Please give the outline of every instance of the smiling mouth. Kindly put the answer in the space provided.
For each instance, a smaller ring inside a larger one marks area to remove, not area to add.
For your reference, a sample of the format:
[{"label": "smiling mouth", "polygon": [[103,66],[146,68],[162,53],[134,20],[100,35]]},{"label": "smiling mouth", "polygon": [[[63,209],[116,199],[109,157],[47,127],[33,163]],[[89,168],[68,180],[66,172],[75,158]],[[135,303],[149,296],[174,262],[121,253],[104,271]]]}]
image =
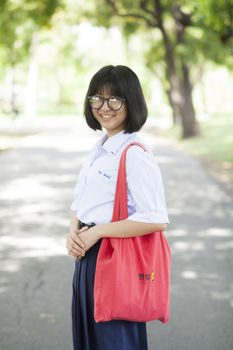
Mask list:
[{"label": "smiling mouth", "polygon": [[112,115],[106,115],[100,114],[100,116],[104,119],[109,119],[115,117]]}]

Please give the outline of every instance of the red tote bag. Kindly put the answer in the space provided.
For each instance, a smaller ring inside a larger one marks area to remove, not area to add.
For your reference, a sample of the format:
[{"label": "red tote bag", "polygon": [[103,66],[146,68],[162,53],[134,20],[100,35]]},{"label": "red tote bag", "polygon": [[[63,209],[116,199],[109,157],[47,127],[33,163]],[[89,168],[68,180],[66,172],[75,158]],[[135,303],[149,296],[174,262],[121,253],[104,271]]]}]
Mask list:
[{"label": "red tote bag", "polygon": [[[162,231],[159,231],[140,236],[129,238],[103,238],[98,254],[95,274],[94,291],[94,317],[96,322],[103,322],[113,320],[126,320],[140,322],[145,322],[153,320],[159,320],[164,323],[168,323],[170,316],[170,286],[171,252],[168,243]],[[116,189],[112,222],[127,219],[128,215],[127,200],[126,169],[126,155],[128,148],[135,145],[141,147],[146,151],[143,145],[137,142],[131,142],[123,152],[120,161]]]}]

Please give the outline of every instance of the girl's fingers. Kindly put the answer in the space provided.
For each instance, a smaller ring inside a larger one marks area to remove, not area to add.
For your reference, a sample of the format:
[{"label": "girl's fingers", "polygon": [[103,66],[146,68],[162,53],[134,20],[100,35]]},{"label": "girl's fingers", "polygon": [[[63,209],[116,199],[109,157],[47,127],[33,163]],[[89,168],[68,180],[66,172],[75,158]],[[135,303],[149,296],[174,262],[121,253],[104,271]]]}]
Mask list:
[{"label": "girl's fingers", "polygon": [[80,259],[85,256],[85,254],[83,255],[79,253],[81,252],[78,252],[75,250],[71,248],[68,250],[69,255],[74,256],[76,258],[80,258]]},{"label": "girl's fingers", "polygon": [[73,235],[71,236],[73,240],[77,245],[83,249],[85,248],[85,244],[84,243],[80,238],[78,234]]},{"label": "girl's fingers", "polygon": [[87,226],[85,226],[78,230],[79,232],[80,233],[88,230],[90,228]]},{"label": "girl's fingers", "polygon": [[68,255],[75,257],[74,258],[76,259],[74,260],[80,261],[82,258],[82,256],[73,254],[72,253]]},{"label": "girl's fingers", "polygon": [[83,253],[71,247],[68,251],[70,253],[72,253],[70,254],[76,256],[80,256],[84,257],[85,255],[85,253]]},{"label": "girl's fingers", "polygon": [[[67,241],[67,249],[70,254],[71,250],[75,255],[78,255],[85,256],[85,250],[79,245],[81,244],[77,244],[75,240],[74,241],[72,237],[69,237]],[[79,241],[81,242],[80,238]]]},{"label": "girl's fingers", "polygon": [[75,244],[72,244],[71,242],[70,250],[72,250],[72,252],[73,252],[77,255],[85,256],[85,250],[80,248],[80,247]]},{"label": "girl's fingers", "polygon": [[83,228],[74,230],[74,232],[77,236],[78,235],[83,232],[87,231],[89,229],[88,226],[84,226]]},{"label": "girl's fingers", "polygon": [[84,226],[83,228],[79,230],[75,230],[71,232],[67,239],[67,245],[66,243],[68,254],[73,256],[77,258],[78,255],[80,258],[80,259],[85,256],[85,246],[84,242],[80,239],[79,234],[88,230],[88,226]]}]

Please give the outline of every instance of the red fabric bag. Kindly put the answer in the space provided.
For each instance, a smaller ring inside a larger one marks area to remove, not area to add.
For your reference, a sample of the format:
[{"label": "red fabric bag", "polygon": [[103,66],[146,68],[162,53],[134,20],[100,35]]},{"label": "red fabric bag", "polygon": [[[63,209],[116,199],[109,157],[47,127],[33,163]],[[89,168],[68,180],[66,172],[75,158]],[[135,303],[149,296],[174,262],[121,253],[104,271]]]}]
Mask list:
[{"label": "red fabric bag", "polygon": [[[142,236],[127,238],[103,238],[97,258],[94,287],[94,317],[96,322],[101,322],[118,319],[141,322],[145,322],[157,319],[164,323],[168,323],[170,316],[170,284],[171,252],[167,241],[162,231],[150,233]],[[123,152],[120,161],[116,189],[112,222],[128,218],[127,197],[126,172],[126,153],[129,147],[136,145],[141,147],[146,151],[143,145],[137,142],[131,142]]]}]

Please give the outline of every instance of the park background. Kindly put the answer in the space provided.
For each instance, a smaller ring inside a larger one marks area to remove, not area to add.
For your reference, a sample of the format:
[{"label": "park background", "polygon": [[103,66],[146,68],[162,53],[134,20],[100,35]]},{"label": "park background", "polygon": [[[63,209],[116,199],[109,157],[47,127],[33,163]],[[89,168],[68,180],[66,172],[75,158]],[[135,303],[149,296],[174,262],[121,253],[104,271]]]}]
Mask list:
[{"label": "park background", "polygon": [[[68,228],[69,205],[78,170],[96,136],[84,126],[83,103],[90,78],[101,66],[122,64],[131,67],[139,76],[148,105],[149,116],[145,132],[158,157],[166,187],[171,222],[167,237],[173,249],[176,269],[173,276],[173,312],[176,316],[169,330],[168,343],[166,330],[160,328],[154,341],[154,327],[149,328],[151,349],[228,349],[232,349],[232,337],[229,333],[233,305],[231,268],[232,230],[233,129],[233,0],[153,0],[87,0],[0,0],[0,146],[1,188],[1,277],[0,292],[1,310],[0,349],[48,349],[48,344],[55,349],[69,348],[70,340],[64,341],[70,334],[67,307],[69,298],[57,309],[62,295],[66,294],[70,276],[63,272],[64,286],[59,286],[57,299],[51,302],[52,283],[58,283],[57,268],[71,272],[64,250],[65,235]],[[204,325],[209,319],[215,319],[206,331],[198,321],[205,306],[210,314],[202,319]],[[216,265],[216,273],[203,274],[199,271],[202,260],[208,271]],[[191,267],[181,272],[183,261],[188,261]],[[57,224],[51,237],[49,231],[56,219]],[[206,297],[199,291],[204,285],[207,289]],[[183,291],[180,283],[184,278],[187,284]],[[17,288],[19,295],[10,307]],[[193,214],[184,215],[188,205]],[[190,303],[196,304],[196,310],[190,309]],[[39,340],[41,332],[45,339]],[[175,334],[178,338],[171,344]],[[62,205],[59,196],[64,196]],[[182,332],[189,322],[190,327]],[[208,289],[216,288],[212,294]],[[181,322],[183,312],[187,314]],[[186,312],[180,306],[184,303]],[[203,346],[198,346],[201,338]],[[169,154],[168,161],[163,161]],[[225,303],[221,309],[220,302]]]},{"label": "park background", "polygon": [[[83,102],[88,82],[97,69],[106,64],[126,64],[136,71],[142,83],[148,104],[150,117],[154,119],[155,125],[168,131],[167,136],[188,138],[198,134],[202,136],[181,144],[203,157],[222,178],[232,177],[232,105],[233,98],[232,79],[232,0],[213,1],[209,0],[187,1],[78,1],[70,0],[42,1],[9,1],[1,0],[0,63],[0,112],[2,124],[10,120],[17,121],[23,117],[28,119],[28,125],[35,122],[35,118],[70,116],[82,117]],[[1,135],[1,148],[9,141]]]}]

